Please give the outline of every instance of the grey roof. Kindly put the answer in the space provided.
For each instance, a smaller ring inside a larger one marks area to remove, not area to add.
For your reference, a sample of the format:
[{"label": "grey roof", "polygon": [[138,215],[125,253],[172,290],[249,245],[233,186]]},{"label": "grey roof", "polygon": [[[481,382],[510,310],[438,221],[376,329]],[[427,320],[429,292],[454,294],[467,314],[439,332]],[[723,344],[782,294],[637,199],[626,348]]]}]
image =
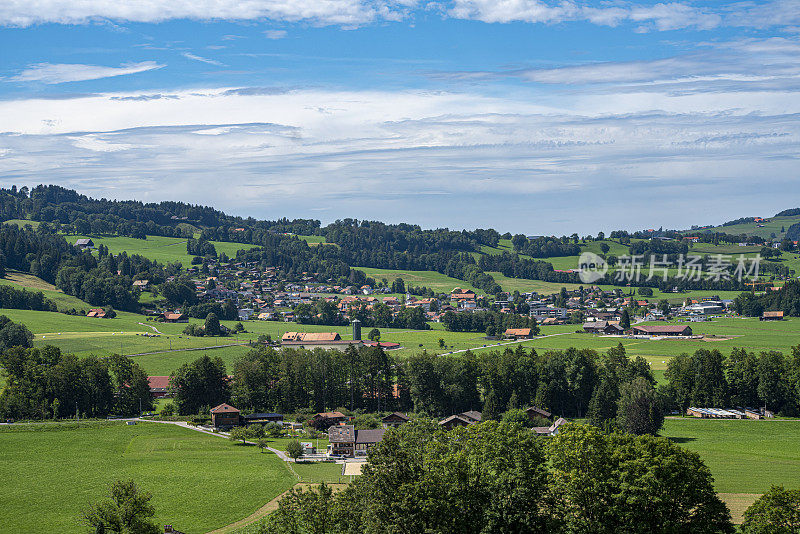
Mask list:
[{"label": "grey roof", "polygon": [[76,245],[80,246],[81,245],[89,245],[93,244],[92,240],[83,238],[84,239],[79,239],[76,241]]},{"label": "grey roof", "polygon": [[351,443],[355,442],[355,430],[353,425],[337,425],[329,427],[328,431],[328,435],[330,443]]},{"label": "grey roof", "polygon": [[409,421],[410,419],[408,416],[400,412],[393,412],[382,419],[382,421],[390,421],[393,419],[399,419],[405,421]]},{"label": "grey roof", "polygon": [[462,412],[461,416],[462,415],[465,416],[476,421],[480,421],[482,420],[482,416],[481,412],[480,412],[472,410],[470,411]]},{"label": "grey roof", "polygon": [[371,430],[356,430],[356,443],[361,444],[368,444],[377,443],[381,441],[386,431],[385,429],[375,429]]}]

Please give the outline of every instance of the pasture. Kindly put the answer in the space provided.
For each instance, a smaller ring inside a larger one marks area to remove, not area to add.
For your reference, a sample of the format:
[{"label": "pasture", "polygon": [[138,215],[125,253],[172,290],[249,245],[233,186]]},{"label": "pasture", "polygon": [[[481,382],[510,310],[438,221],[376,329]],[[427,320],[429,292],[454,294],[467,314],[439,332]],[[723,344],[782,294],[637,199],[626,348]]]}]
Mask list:
[{"label": "pasture", "polygon": [[[64,235],[65,239],[73,245],[78,238],[91,238],[96,246],[103,245],[107,247],[112,254],[116,255],[124,251],[129,255],[136,254],[161,263],[171,263],[180,262],[184,267],[189,266],[193,256],[188,254],[186,250],[186,239],[157,236],[148,236],[145,240],[128,237],[116,236]],[[215,247],[217,254],[224,253],[230,258],[235,258],[238,250],[243,249],[248,250],[256,247],[256,245],[227,242],[211,241]]]},{"label": "pasture", "polygon": [[353,267],[353,268],[364,272],[367,276],[379,281],[385,278],[389,284],[395,279],[399,277],[403,279],[406,285],[419,286],[424,286],[432,289],[438,293],[450,293],[454,288],[459,287],[463,289],[472,289],[477,294],[484,294],[483,291],[471,286],[466,282],[458,279],[452,278],[440,273],[433,271],[421,271],[401,270],[383,269],[363,267]]},{"label": "pasture", "polygon": [[723,493],[762,493],[767,491],[772,484],[783,484],[788,488],[800,488],[800,447],[796,447],[800,439],[800,420],[720,420],[685,418],[667,418],[660,434],[688,449],[697,452],[708,466],[714,476],[717,491]]},{"label": "pasture", "polygon": [[0,487],[0,498],[4,504],[0,512],[2,531],[34,533],[77,533],[86,531],[78,522],[80,512],[90,503],[106,497],[108,485],[115,479],[134,479],[140,488],[153,494],[157,525],[171,524],[184,532],[205,532],[229,524],[250,514],[294,484],[297,480],[273,453],[260,453],[256,447],[238,446],[224,439],[168,424],[141,422],[134,426],[117,423],[98,423],[58,425],[14,425],[0,430],[0,474],[5,482]]},{"label": "pasture", "polygon": [[88,310],[94,307],[79,298],[64,293],[51,284],[35,276],[21,272],[8,270],[5,278],[0,279],[0,284],[12,286],[17,289],[24,289],[36,292],[42,292],[46,298],[54,301],[59,311],[75,309],[76,310]]}]

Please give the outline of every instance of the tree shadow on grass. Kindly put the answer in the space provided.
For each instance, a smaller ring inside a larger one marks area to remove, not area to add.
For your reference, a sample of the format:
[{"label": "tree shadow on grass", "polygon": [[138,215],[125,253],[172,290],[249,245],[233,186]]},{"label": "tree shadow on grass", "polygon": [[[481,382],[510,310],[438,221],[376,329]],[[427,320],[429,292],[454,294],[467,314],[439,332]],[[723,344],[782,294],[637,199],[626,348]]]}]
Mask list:
[{"label": "tree shadow on grass", "polygon": [[695,441],[697,440],[697,438],[691,437],[668,437],[667,439],[674,443],[680,444]]}]

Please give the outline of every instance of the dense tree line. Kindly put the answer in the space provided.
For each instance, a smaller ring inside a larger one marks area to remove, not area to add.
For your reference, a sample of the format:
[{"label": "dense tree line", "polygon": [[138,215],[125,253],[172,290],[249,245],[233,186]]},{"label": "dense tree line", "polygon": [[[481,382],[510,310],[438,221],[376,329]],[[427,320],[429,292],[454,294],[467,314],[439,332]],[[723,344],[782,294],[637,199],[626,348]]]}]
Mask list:
[{"label": "dense tree line", "polygon": [[273,534],[326,533],[483,533],[508,532],[595,534],[690,532],[700,534],[731,534],[735,531],[728,509],[715,493],[712,475],[698,455],[662,438],[616,434],[606,435],[589,426],[569,424],[556,437],[546,440],[536,438],[530,431],[513,424],[484,423],[446,432],[434,425],[411,422],[386,433],[382,442],[372,449],[361,476],[343,490],[334,494],[328,487],[292,491],[280,501],[279,508],[260,527],[260,532]]},{"label": "dense tree line", "polygon": [[535,320],[525,315],[510,313],[500,313],[496,311],[487,310],[468,313],[456,313],[449,311],[442,316],[442,322],[448,331],[459,332],[478,332],[485,333],[490,336],[501,335],[506,329],[531,328],[533,335],[537,335],[539,330]]},{"label": "dense tree line", "polygon": [[0,308],[9,309],[19,309],[43,311],[57,311],[57,306],[53,301],[45,297],[41,291],[28,291],[24,289],[17,289],[11,286],[5,285],[0,285]]},{"label": "dense tree line", "polygon": [[195,256],[207,256],[216,257],[217,253],[213,244],[204,239],[199,239],[189,238],[186,243],[187,247],[187,254]]},{"label": "dense tree line", "polygon": [[[666,402],[653,391],[654,380],[646,362],[640,358],[630,360],[621,346],[601,355],[591,350],[548,351],[541,354],[521,348],[454,356],[436,356],[425,352],[406,358],[396,358],[377,347],[348,348],[344,351],[291,349],[278,350],[263,346],[252,350],[234,364],[230,382],[222,360],[204,357],[183,366],[174,373],[171,384],[179,413],[185,415],[198,413],[223,402],[233,402],[238,408],[250,411],[273,411],[293,413],[310,409],[320,411],[338,408],[371,412],[401,410],[439,417],[470,410],[485,410],[487,419],[499,418],[504,411],[536,405],[563,417],[589,417],[592,422],[604,428],[618,427],[634,433],[657,433],[660,423],[642,430],[641,415],[657,417]],[[641,378],[646,383],[629,386]],[[618,406],[624,413],[618,421]]]},{"label": "dense tree line", "polygon": [[800,281],[796,280],[792,280],[787,282],[779,291],[767,291],[765,294],[757,296],[751,293],[743,293],[734,300],[734,309],[741,315],[753,317],[759,317],[766,311],[783,311],[786,316],[800,317]]},{"label": "dense tree line", "polygon": [[532,239],[528,239],[525,235],[517,234],[512,239],[512,244],[516,252],[534,258],[559,257],[577,255],[581,254],[581,249],[576,240],[566,237],[561,238],[549,237],[539,237]]},{"label": "dense tree line", "polygon": [[104,247],[100,247],[98,257],[93,256],[89,251],[80,251],[68,243],[63,236],[54,233],[44,222],[35,230],[30,227],[20,228],[14,225],[1,225],[0,230],[0,259],[5,266],[31,274],[51,283],[68,294],[73,295],[97,306],[110,305],[119,309],[133,310],[138,308],[138,292],[131,287],[133,279],[147,278],[156,283],[165,279],[168,274],[180,269],[179,265],[164,266],[138,255],[129,255],[124,252],[115,257]]},{"label": "dense tree line", "polygon": [[103,359],[92,356],[79,358],[73,354],[62,354],[59,348],[51,346],[36,348],[19,345],[4,350],[0,359],[7,385],[0,395],[0,418],[33,419],[60,418],[75,416],[104,417],[110,414],[121,415],[136,415],[140,409],[150,411],[153,407],[146,373],[133,361],[123,356],[114,355]]},{"label": "dense tree line", "polygon": [[788,356],[778,351],[768,351],[756,354],[745,349],[734,349],[727,358],[718,350],[701,349],[691,355],[682,354],[670,359],[665,375],[669,382],[669,395],[680,409],[684,410],[690,406],[709,407],[765,407],[769,410],[791,416],[798,415],[800,403],[800,344]]},{"label": "dense tree line", "polygon": [[182,311],[188,316],[193,318],[204,319],[211,313],[215,314],[220,320],[238,320],[238,309],[229,299],[222,303],[216,302],[204,302],[191,306],[185,307]]}]

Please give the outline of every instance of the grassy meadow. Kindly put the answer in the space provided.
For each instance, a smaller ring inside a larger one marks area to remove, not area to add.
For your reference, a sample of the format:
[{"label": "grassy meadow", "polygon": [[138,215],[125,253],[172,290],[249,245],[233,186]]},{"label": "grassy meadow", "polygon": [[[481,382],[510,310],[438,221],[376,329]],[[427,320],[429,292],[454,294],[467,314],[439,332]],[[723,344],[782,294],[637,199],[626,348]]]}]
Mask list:
[{"label": "grassy meadow", "polygon": [[29,274],[17,271],[7,271],[5,278],[0,278],[0,284],[12,286],[16,289],[23,289],[38,292],[42,292],[46,298],[54,301],[59,311],[75,309],[78,310],[87,310],[94,307],[79,298],[64,293],[53,285],[39,278]]},{"label": "grassy meadow", "polygon": [[[250,348],[244,345],[209,348],[220,345],[232,345],[256,340],[260,335],[270,335],[274,341],[288,331],[317,332],[336,331],[345,339],[352,337],[349,326],[332,327],[270,321],[244,321],[246,333],[228,337],[196,338],[182,335],[185,324],[172,324],[147,321],[144,316],[120,311],[116,319],[98,319],[47,312],[5,309],[0,312],[13,320],[26,324],[35,336],[35,347],[50,344],[81,356],[94,355],[105,356],[115,353],[130,355],[151,375],[168,375],[182,364],[193,360],[204,354],[221,357],[229,367]],[[520,343],[537,351],[562,350],[570,347],[589,348],[602,352],[622,342],[631,356],[641,356],[649,361],[654,371],[663,371],[671,357],[684,352],[691,353],[698,349],[720,349],[725,355],[735,348],[742,347],[755,352],[774,350],[790,353],[792,347],[800,344],[800,319],[791,318],[778,322],[762,322],[755,319],[726,317],[707,322],[690,323],[694,333],[707,336],[703,339],[667,339],[653,340],[595,336],[579,332],[580,325],[541,326],[541,337]],[[391,352],[395,356],[408,356],[425,350],[431,353],[446,353],[470,349],[475,352],[516,347],[505,342],[485,340],[482,333],[445,331],[441,323],[431,323],[431,330],[381,329],[381,340],[399,343],[402,347]],[[147,337],[144,333],[155,334],[153,327],[163,334],[156,337]],[[440,348],[438,339],[444,339],[446,348]],[[190,319],[191,323],[202,324],[202,319]],[[231,328],[236,322],[223,320]]]},{"label": "grassy meadow", "polygon": [[[148,236],[145,240],[128,237],[116,236],[64,235],[65,239],[70,243],[74,243],[79,238],[91,238],[96,246],[103,245],[107,247],[112,254],[116,255],[123,251],[130,255],[137,254],[162,263],[170,263],[179,262],[185,267],[189,266],[193,256],[189,255],[186,250],[186,239],[160,236]],[[238,250],[243,249],[248,250],[256,247],[256,245],[227,242],[212,241],[218,254],[223,252],[230,258],[235,258]]]},{"label": "grassy meadow", "polygon": [[685,418],[668,418],[660,434],[688,449],[697,452],[708,466],[714,476],[717,491],[723,493],[764,493],[773,484],[782,484],[789,488],[800,488],[800,449],[797,445],[800,440],[800,420],[720,420]]},{"label": "grassy meadow", "polygon": [[477,294],[484,294],[483,291],[471,286],[466,282],[458,279],[452,278],[440,273],[433,271],[421,271],[401,270],[383,269],[363,267],[352,267],[355,269],[363,271],[366,275],[373,278],[378,281],[384,278],[390,283],[398,277],[402,278],[407,285],[418,286],[424,286],[432,289],[436,292],[450,293],[454,288],[459,287],[463,289],[472,289]]},{"label": "grassy meadow", "polygon": [[90,424],[71,429],[56,430],[59,425],[17,425],[0,430],[0,475],[5,482],[0,486],[0,499],[5,504],[0,510],[0,530],[11,532],[40,533],[77,533],[86,531],[78,522],[79,513],[89,503],[106,497],[108,485],[115,479],[134,479],[141,489],[152,492],[157,524],[171,524],[185,532],[205,532],[229,524],[250,514],[294,484],[297,480],[273,453],[260,453],[256,447],[241,447],[221,438],[167,424],[145,423],[129,426],[122,423]]}]

